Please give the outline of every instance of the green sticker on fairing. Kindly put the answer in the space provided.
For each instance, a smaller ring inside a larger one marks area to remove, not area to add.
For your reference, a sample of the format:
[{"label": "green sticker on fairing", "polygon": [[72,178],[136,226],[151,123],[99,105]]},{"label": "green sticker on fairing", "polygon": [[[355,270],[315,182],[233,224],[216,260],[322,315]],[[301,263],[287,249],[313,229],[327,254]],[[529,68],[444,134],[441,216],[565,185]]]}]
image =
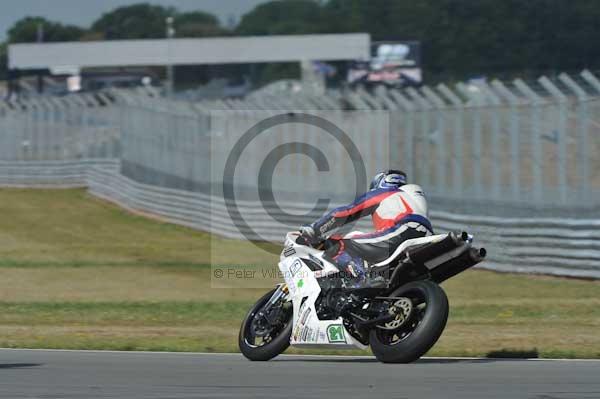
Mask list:
[{"label": "green sticker on fairing", "polygon": [[327,334],[329,342],[333,343],[334,342],[346,342],[344,332],[343,326],[339,324],[333,324],[328,326],[327,330]]},{"label": "green sticker on fairing", "polygon": [[297,286],[298,288],[302,288],[304,284],[303,279],[300,279],[297,284]]}]

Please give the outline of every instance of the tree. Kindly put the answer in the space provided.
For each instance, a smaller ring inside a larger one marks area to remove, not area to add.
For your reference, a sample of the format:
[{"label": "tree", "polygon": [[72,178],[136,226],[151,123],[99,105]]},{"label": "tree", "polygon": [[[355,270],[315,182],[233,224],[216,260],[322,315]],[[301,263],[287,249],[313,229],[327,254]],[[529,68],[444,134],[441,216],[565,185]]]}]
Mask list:
[{"label": "tree", "polygon": [[[318,33],[323,31],[322,23],[322,8],[319,2],[312,0],[285,0],[283,1],[273,1],[259,5],[243,16],[235,31],[236,35],[269,35]],[[297,63],[279,63],[275,64],[260,64],[253,67],[252,72],[253,79],[262,84],[279,79],[300,77],[300,69]]]},{"label": "tree", "polygon": [[26,17],[16,22],[8,31],[8,42],[13,43],[21,43],[34,42],[38,41],[38,29],[42,29],[44,42],[73,41],[79,40],[85,32],[83,28],[71,25],[67,25],[47,20],[42,17]]},{"label": "tree", "polygon": [[174,9],[142,3],[129,6],[121,7],[104,14],[92,24],[91,30],[102,33],[105,39],[109,40],[118,39],[140,39],[161,38],[165,38],[165,21],[167,17],[176,13]]},{"label": "tree", "polygon": [[48,20],[42,17],[26,17],[16,22],[8,31],[8,38],[7,42],[0,45],[0,79],[6,79],[8,70],[7,43],[21,43],[36,42],[41,38],[45,42],[78,41],[86,31],[82,28],[71,25],[66,25]]},{"label": "tree", "polygon": [[313,1],[306,0],[282,0],[262,4],[243,16],[236,33],[242,35],[367,32],[374,41],[389,40],[419,40],[422,44],[424,70],[429,79],[439,80],[467,78],[475,74],[506,77],[522,74],[538,74],[600,67],[600,50],[591,44],[600,40],[600,3],[596,0],[580,0],[569,2],[562,0],[479,0],[475,1],[453,0],[344,0]]},{"label": "tree", "polygon": [[[173,17],[177,37],[195,37],[220,36],[229,33],[221,27],[218,20],[214,15],[200,11],[180,13],[174,8],[170,8],[141,3],[119,8],[105,14],[92,24],[92,31],[99,33],[106,39],[139,39],[164,38],[166,34],[166,27],[165,22],[167,17]],[[87,35],[93,37],[95,35]]]},{"label": "tree", "polygon": [[[422,42],[422,61],[427,80],[463,79],[478,74],[508,78],[518,75],[528,75],[600,68],[600,49],[592,44],[600,41],[600,2],[596,0],[577,0],[569,2],[562,0],[355,0],[278,0],[261,4],[243,16],[234,32],[222,27],[214,15],[200,11],[182,13],[173,8],[142,3],[118,8],[101,16],[87,31],[79,27],[52,22],[40,17],[28,17],[17,22],[8,32],[8,43],[37,42],[39,25],[43,26],[45,41],[165,38],[165,20],[169,15],[173,17],[177,37],[207,37],[235,35],[264,35],[368,32],[373,41],[392,40],[416,40]],[[283,63],[274,66],[258,65],[252,68],[254,76],[262,81],[283,77],[298,77],[298,68],[293,64]],[[192,67],[187,67],[190,76],[196,75],[209,76],[208,69],[201,73]],[[2,72],[2,60],[6,58],[6,50],[0,47],[0,76]]]},{"label": "tree", "polygon": [[260,35],[283,34],[304,34],[321,32],[323,23],[322,16],[322,9],[319,3],[313,0],[287,0],[283,1],[273,1],[259,5],[251,11],[243,16],[236,30],[237,35]]},{"label": "tree", "polygon": [[200,11],[194,11],[196,12],[179,13],[175,14],[174,23],[177,37],[200,37],[223,36],[230,35],[229,31],[221,27],[218,20],[214,15]]}]

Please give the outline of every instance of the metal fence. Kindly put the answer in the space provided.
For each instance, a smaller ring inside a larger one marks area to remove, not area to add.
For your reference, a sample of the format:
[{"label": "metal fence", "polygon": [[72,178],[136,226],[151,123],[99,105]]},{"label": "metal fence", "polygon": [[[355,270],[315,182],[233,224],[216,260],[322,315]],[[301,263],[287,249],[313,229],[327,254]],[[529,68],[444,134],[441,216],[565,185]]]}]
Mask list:
[{"label": "metal fence", "polygon": [[[244,99],[197,103],[168,102],[161,99],[128,99],[122,133],[124,145],[123,162],[125,174],[139,181],[174,188],[201,190],[206,182],[210,147],[218,137],[234,136],[252,120],[259,121],[268,109],[273,113],[305,110],[334,113],[354,110],[387,111],[390,119],[380,126],[367,116],[346,128],[363,131],[354,135],[359,142],[372,142],[375,149],[366,161],[375,164],[382,159],[407,171],[413,180],[422,184],[433,197],[520,206],[590,209],[600,204],[600,81],[587,71],[575,78],[562,73],[554,82],[542,76],[535,86],[518,79],[508,84],[496,80],[489,83],[459,84],[452,88],[444,85],[401,91],[382,88],[373,92],[361,90],[320,95],[261,96]],[[310,187],[317,173],[306,158],[307,165],[281,172],[298,186]],[[298,127],[291,123],[280,128],[280,138],[300,135]],[[390,128],[390,152],[385,144],[375,144],[382,134],[383,125]],[[224,152],[231,148],[231,144],[224,143]]]},{"label": "metal fence", "polygon": [[12,101],[0,102],[0,160],[29,161],[60,160],[69,160],[85,158],[114,158],[120,155],[121,110],[113,99],[103,94],[93,95],[80,95],[64,97],[43,97],[21,101]]},{"label": "metal fence", "polygon": [[[268,136],[258,143],[262,150],[248,153],[238,174],[250,194],[241,205],[263,238],[278,239],[282,231],[268,220],[268,212],[257,211],[260,184],[256,176],[266,150],[287,142],[305,144],[322,149],[329,159],[333,179],[322,176],[309,157],[297,157],[275,169],[277,200],[295,209],[298,215],[308,212],[320,196],[329,196],[333,204],[352,198],[357,189],[347,155],[335,147],[318,126],[305,126],[293,121],[301,113],[323,116],[341,127],[360,148],[368,175],[387,166],[401,167],[430,194],[433,222],[440,230],[465,228],[479,234],[492,250],[485,267],[501,270],[540,272],[600,278],[597,210],[600,206],[600,81],[587,70],[577,76],[562,74],[553,80],[543,77],[535,82],[483,82],[402,90],[356,90],[315,94],[300,92],[287,95],[256,94],[243,99],[197,102],[169,101],[152,92],[120,91],[0,103],[0,185],[52,185],[88,185],[93,193],[129,207],[156,213],[176,222],[239,239],[242,235],[225,210],[222,189],[224,161],[246,129],[272,115],[288,115],[288,122],[277,127],[277,134]],[[206,212],[220,220],[215,223],[203,216]],[[290,224],[302,222],[299,217],[289,217]],[[111,160],[107,165],[96,163],[100,159]]]},{"label": "metal fence", "polygon": [[[0,160],[23,161],[65,160],[99,158],[121,158],[124,174],[138,181],[167,187],[201,191],[214,183],[207,172],[215,162],[210,153],[226,154],[232,147],[231,139],[249,124],[265,118],[265,112],[313,111],[326,112],[352,133],[353,140],[372,148],[364,157],[365,163],[375,169],[391,166],[402,168],[434,198],[514,206],[592,209],[600,204],[600,81],[589,72],[585,71],[578,76],[561,75],[553,81],[543,76],[534,85],[518,79],[507,84],[498,81],[430,87],[400,91],[381,88],[372,92],[361,90],[315,94],[301,92],[288,95],[254,94],[243,100],[225,100],[206,102],[169,101],[152,92],[114,91],[0,103]],[[299,167],[278,171],[291,186],[281,190],[294,192],[296,186],[313,187],[318,175],[310,159],[298,159]],[[273,141],[301,136],[307,141],[313,134],[315,146],[322,141],[315,129],[300,129],[293,123],[278,127],[279,135]],[[336,195],[343,191],[354,192],[354,187],[328,185]],[[387,112],[387,120],[382,122],[382,116],[372,117],[373,111]],[[360,119],[351,114],[351,110],[365,110]]]}]

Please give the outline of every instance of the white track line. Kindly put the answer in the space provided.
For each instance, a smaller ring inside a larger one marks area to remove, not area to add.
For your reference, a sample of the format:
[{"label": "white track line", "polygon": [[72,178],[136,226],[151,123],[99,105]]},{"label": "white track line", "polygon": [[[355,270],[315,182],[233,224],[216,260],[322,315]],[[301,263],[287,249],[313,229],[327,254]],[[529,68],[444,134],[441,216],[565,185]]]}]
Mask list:
[{"label": "white track line", "polygon": [[[224,356],[241,357],[241,353],[194,352],[180,352],[158,351],[126,351],[104,350],[85,350],[63,349],[46,349],[16,348],[0,348],[0,351],[13,351],[50,352],[100,353],[117,354],[163,354],[189,356]],[[495,360],[518,361],[542,361],[575,362],[600,362],[600,359],[578,359],[556,358],[501,358],[479,357],[451,357],[423,357],[420,359],[431,360]],[[325,358],[348,359],[374,359],[373,355],[328,355],[290,354],[283,354],[278,357],[291,358]]]}]

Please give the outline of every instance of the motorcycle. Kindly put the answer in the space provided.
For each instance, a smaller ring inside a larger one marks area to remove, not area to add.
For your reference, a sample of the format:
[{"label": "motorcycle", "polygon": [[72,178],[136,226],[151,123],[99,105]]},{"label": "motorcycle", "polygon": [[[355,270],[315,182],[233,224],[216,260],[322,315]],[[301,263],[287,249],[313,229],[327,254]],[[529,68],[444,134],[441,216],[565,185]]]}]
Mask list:
[{"label": "motorcycle", "polygon": [[369,275],[384,277],[385,284],[374,287],[353,288],[340,270],[324,256],[323,246],[314,247],[298,232],[289,232],[286,236],[285,245],[278,265],[285,281],[259,299],[246,315],[239,333],[239,349],[245,357],[254,361],[266,361],[285,351],[289,345],[300,347],[355,348],[365,349],[369,347],[379,361],[387,363],[408,363],[419,359],[437,342],[446,325],[449,308],[447,296],[439,284],[482,261],[486,255],[486,249],[472,247],[473,237],[465,232],[443,234],[411,239],[404,242],[385,260],[369,265]]}]

